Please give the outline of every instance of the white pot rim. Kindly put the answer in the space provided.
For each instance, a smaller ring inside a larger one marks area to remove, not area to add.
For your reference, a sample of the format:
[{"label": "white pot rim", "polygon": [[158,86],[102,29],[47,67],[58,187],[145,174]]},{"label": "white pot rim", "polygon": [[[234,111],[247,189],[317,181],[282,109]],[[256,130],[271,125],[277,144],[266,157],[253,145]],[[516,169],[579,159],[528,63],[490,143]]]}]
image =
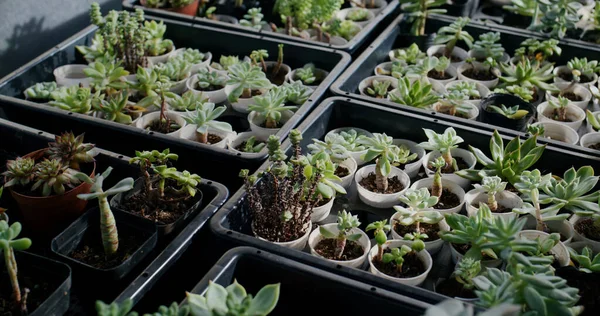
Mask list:
[{"label": "white pot rim", "polygon": [[[368,259],[372,267],[380,273],[390,278],[407,281],[415,280],[421,278],[425,275],[429,274],[434,264],[429,264],[420,258],[419,258],[426,267],[426,271],[414,277],[406,278],[399,278],[387,275],[378,269],[373,263],[373,258],[372,253],[377,253],[378,249],[378,245],[373,246],[369,252],[369,257]],[[407,243],[406,241],[400,240],[388,240],[383,246],[383,250],[390,248],[395,248]],[[417,253],[418,258],[422,253],[426,258],[428,257],[430,262],[434,262],[431,256],[427,250],[423,249],[423,250]],[[391,244],[396,244],[399,246],[391,246]]]},{"label": "white pot rim", "polygon": [[[350,260],[337,260],[326,258],[319,254],[315,251],[313,246],[309,242],[309,246],[311,249],[314,255],[332,262],[337,263],[350,264],[359,262],[364,261],[366,257],[369,253],[371,248],[370,240],[367,234],[362,230],[358,228],[353,228],[351,232],[354,234],[359,233],[362,235],[361,240],[363,237],[367,239],[368,246],[366,247],[363,246],[363,253],[360,257]],[[325,239],[320,232],[318,228],[322,226],[326,228],[333,227],[337,226],[337,223],[319,225],[312,231],[308,240],[317,239],[315,246],[321,241]],[[356,243],[360,244],[357,240]]]}]

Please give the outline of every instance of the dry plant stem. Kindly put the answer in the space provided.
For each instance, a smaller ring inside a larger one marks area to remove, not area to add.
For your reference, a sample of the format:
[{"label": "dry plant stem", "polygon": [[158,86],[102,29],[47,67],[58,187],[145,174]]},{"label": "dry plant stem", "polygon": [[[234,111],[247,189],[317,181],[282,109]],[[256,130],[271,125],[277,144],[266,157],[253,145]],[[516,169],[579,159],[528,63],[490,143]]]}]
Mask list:
[{"label": "dry plant stem", "polygon": [[21,311],[21,315],[28,315],[27,303],[27,299],[30,291],[28,288],[24,288],[24,292],[21,301],[21,307],[20,305]]},{"label": "dry plant stem", "polygon": [[[270,22],[270,27],[273,32],[277,32],[277,28],[278,29],[276,25],[277,24],[271,23]],[[288,29],[286,25],[286,33],[288,33]]]},{"label": "dry plant stem", "polygon": [[325,32],[322,34],[324,35],[327,42],[327,43],[331,43],[331,35],[329,33]]},{"label": "dry plant stem", "polygon": [[208,133],[199,133],[199,142],[205,144],[208,142]]},{"label": "dry plant stem", "polygon": [[252,92],[251,89],[247,88],[245,88],[244,90],[243,88],[242,94],[242,98],[250,98],[252,96]]},{"label": "dry plant stem", "polygon": [[17,274],[18,270],[14,254],[14,250],[10,247],[6,248],[8,249],[4,249],[5,264],[10,278],[11,284],[16,305],[21,305],[22,298],[19,284]]},{"label": "dry plant stem", "polygon": [[497,210],[498,208],[498,204],[496,198],[495,200],[495,195],[491,193],[489,193],[488,196],[488,203],[487,203],[489,207],[492,212]]},{"label": "dry plant stem", "polygon": [[283,62],[282,48],[280,45],[279,50],[277,62],[274,68],[272,73],[274,77],[279,73],[281,66]]},{"label": "dry plant stem", "polygon": [[454,172],[453,163],[453,158],[450,150],[447,151],[442,153],[442,156],[446,164],[443,169],[445,173],[449,173]]},{"label": "dry plant stem", "polygon": [[383,249],[382,245],[379,245],[378,243],[378,251],[376,260],[380,262],[382,261],[383,255],[384,250]]},{"label": "dry plant stem", "polygon": [[539,202],[536,201],[534,204],[535,204],[536,213],[536,230],[544,232],[547,231],[547,226],[543,220],[542,219],[541,211]]},{"label": "dry plant stem", "polygon": [[336,245],[336,249],[334,253],[334,257],[340,259],[344,251],[346,244],[346,240],[345,236],[341,236],[337,238]]},{"label": "dry plant stem", "polygon": [[388,188],[388,178],[381,173],[380,162],[378,158],[376,165],[376,183],[377,189],[383,192],[385,192]]},{"label": "dry plant stem", "polygon": [[433,180],[431,194],[432,196],[436,196],[439,198],[441,197],[443,189],[442,185],[442,181],[441,174],[438,172],[437,171],[434,175]]},{"label": "dry plant stem", "polygon": [[559,108],[555,109],[555,112],[559,121],[565,122],[567,119],[567,109],[566,107],[564,108]]},{"label": "dry plant stem", "polygon": [[286,18],[286,31],[287,35],[292,36],[293,22],[291,15]]},{"label": "dry plant stem", "polygon": [[317,33],[317,39],[320,43],[322,40],[322,38],[323,34],[321,26],[315,23],[314,25],[313,23],[313,26],[315,29]]}]

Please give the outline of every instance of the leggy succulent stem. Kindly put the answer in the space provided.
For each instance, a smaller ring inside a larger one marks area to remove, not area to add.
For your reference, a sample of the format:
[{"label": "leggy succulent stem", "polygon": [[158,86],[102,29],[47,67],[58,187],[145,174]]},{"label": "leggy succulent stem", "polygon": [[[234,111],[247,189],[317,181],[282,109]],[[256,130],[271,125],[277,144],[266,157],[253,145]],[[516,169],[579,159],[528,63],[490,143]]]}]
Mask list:
[{"label": "leggy succulent stem", "polygon": [[266,74],[267,70],[267,67],[263,57],[261,55],[260,59],[261,65],[263,69],[263,70]]},{"label": "leggy succulent stem", "polygon": [[547,231],[547,227],[545,223],[542,219],[541,210],[540,206],[539,201],[535,200],[533,203],[535,208],[536,224],[536,230],[544,232]]},{"label": "leggy succulent stem", "polygon": [[341,258],[345,248],[346,244],[346,239],[345,235],[339,235],[336,241],[336,249],[334,255],[335,258]]},{"label": "leggy succulent stem", "polygon": [[17,266],[12,247],[8,247],[8,248],[4,250],[5,263],[7,268],[10,279],[14,297],[17,306],[21,305],[21,300],[22,300],[20,288],[17,275]]},{"label": "leggy succulent stem", "polygon": [[208,132],[206,133],[199,133],[199,142],[205,144],[208,142]]},{"label": "leggy succulent stem", "polygon": [[443,170],[447,170],[453,166],[453,158],[450,150],[449,150],[442,153],[442,156],[446,164],[446,165]]},{"label": "leggy succulent stem", "polygon": [[496,198],[495,199],[495,194],[491,193],[489,193],[488,196],[488,201],[487,203],[489,207],[492,212],[497,210],[498,208],[498,204]]},{"label": "leggy succulent stem", "polygon": [[384,250],[383,251],[383,246],[378,244],[378,250],[377,257],[377,261],[382,262],[383,258],[383,254]]},{"label": "leggy succulent stem", "polygon": [[292,36],[293,22],[291,15],[286,18],[286,31],[287,35]]},{"label": "leggy succulent stem", "polygon": [[560,108],[556,109],[557,115],[558,116],[558,120],[564,122],[567,120],[567,108],[565,107]]},{"label": "leggy succulent stem", "polygon": [[117,252],[119,244],[118,234],[115,220],[110,208],[108,200],[106,196],[99,196],[99,208],[101,213],[100,222],[100,226],[102,234],[102,240],[104,251],[106,256],[112,256]]},{"label": "leggy succulent stem", "polygon": [[383,192],[387,191],[388,187],[388,178],[381,173],[381,169],[380,164],[382,163],[380,159],[378,159],[376,163],[376,183],[377,189]]},{"label": "leggy succulent stem", "polygon": [[277,126],[277,122],[273,119],[269,117],[267,117],[265,121],[265,124],[266,128],[276,128]]},{"label": "leggy succulent stem", "polygon": [[252,96],[252,92],[251,89],[247,88],[245,88],[244,90],[243,88],[242,94],[242,98],[250,98]]},{"label": "leggy succulent stem", "polygon": [[423,16],[419,17],[417,23],[419,23],[418,32],[416,35],[421,36],[425,34],[425,25],[427,17],[427,6],[426,4],[427,0],[420,0],[420,7],[421,11],[423,14]]},{"label": "leggy succulent stem", "polygon": [[432,196],[436,196],[439,198],[441,197],[443,189],[442,183],[441,170],[437,170],[435,174],[434,174],[431,193]]},{"label": "leggy succulent stem", "polygon": [[272,74],[275,76],[279,73],[281,66],[283,62],[283,44],[279,44],[278,47],[278,57],[276,65],[273,70]]}]

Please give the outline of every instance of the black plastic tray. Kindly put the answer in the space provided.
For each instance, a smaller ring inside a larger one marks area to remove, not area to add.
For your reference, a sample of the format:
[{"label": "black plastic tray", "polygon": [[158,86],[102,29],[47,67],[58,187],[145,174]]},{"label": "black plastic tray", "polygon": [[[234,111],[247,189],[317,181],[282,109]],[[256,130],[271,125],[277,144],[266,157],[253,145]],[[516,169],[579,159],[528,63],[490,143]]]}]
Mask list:
[{"label": "black plastic tray", "polygon": [[[446,120],[488,131],[496,129],[507,135],[524,135],[524,133],[509,129],[500,127],[474,120],[469,120],[435,112],[398,104],[384,99],[377,99],[362,95],[358,91],[358,86],[363,79],[374,75],[373,70],[377,65],[389,60],[388,53],[391,49],[409,46],[414,41],[414,37],[408,35],[409,25],[404,23],[404,16],[400,15],[346,70],[331,86],[331,91],[337,95],[351,97],[360,100],[400,109],[410,112]],[[520,43],[528,38],[534,38],[543,39],[543,37],[534,35],[526,35],[502,29],[496,29],[495,25],[487,25],[472,20],[465,28],[476,39],[480,34],[493,31],[501,32],[501,41],[506,51],[511,53],[518,48]],[[596,60],[600,51],[589,47],[582,47],[562,44],[562,55],[552,59],[559,64],[565,64],[574,57],[587,57]],[[443,15],[431,14],[427,20],[425,34],[433,34],[441,27],[451,24],[456,18]],[[550,139],[540,138],[540,141],[546,142],[555,146],[586,153],[599,155],[597,151],[577,145],[573,145]],[[462,43],[457,44],[468,50]],[[422,52],[428,47],[421,47]]]},{"label": "black plastic tray", "polygon": [[[143,9],[146,13],[157,17],[182,21],[199,25],[210,26],[221,29],[233,30],[244,34],[266,36],[274,39],[306,44],[318,47],[327,48],[332,48],[344,51],[353,54],[363,45],[371,41],[375,34],[383,28],[399,10],[399,0],[387,0],[388,6],[378,13],[375,17],[372,22],[367,25],[353,38],[344,45],[333,45],[286,35],[269,31],[257,30],[239,25],[220,21],[215,21],[200,17],[193,17],[160,9],[147,8],[141,5],[139,0],[123,0],[122,5],[124,10],[133,11],[138,8]],[[279,21],[280,17],[274,17],[270,10],[263,8],[262,12],[265,16],[264,21]],[[238,19],[242,19],[245,12],[238,12],[234,17]],[[220,3],[227,2],[234,2],[234,0],[225,0]],[[220,10],[218,8],[215,14],[219,14]]]},{"label": "black plastic tray", "polygon": [[[96,299],[110,301],[122,293],[138,302],[145,293],[149,291],[167,270],[176,263],[189,246],[193,237],[203,230],[208,231],[206,224],[208,220],[226,200],[229,194],[227,188],[222,184],[203,178],[199,189],[205,194],[201,207],[202,211],[188,222],[187,226],[178,233],[159,241],[154,249],[129,275],[120,282],[106,282],[99,286],[91,286],[84,280],[73,279],[72,295],[70,314],[92,313],[94,309],[94,303]],[[0,172],[4,171],[6,159],[13,159],[17,156],[26,154],[34,150],[46,147],[48,142],[54,140],[54,135],[45,132],[20,125],[0,118],[0,134],[2,138],[0,145]],[[99,154],[96,158],[98,169],[103,171],[107,166],[115,168],[105,184],[108,187],[127,176],[136,177],[139,170],[128,162],[128,157],[99,149]],[[50,240],[34,239],[31,252],[50,257]],[[2,202],[8,210],[11,221],[19,221],[17,207],[8,194],[4,194]],[[29,231],[27,227],[23,227],[23,236],[32,236],[34,232]],[[204,156],[196,156],[196,162],[205,163]],[[94,207],[95,203],[90,203],[88,207]]]},{"label": "black plastic tray", "polygon": [[[334,97],[326,99],[315,110],[298,128],[303,134],[302,145],[304,149],[311,143],[313,138],[322,139],[327,132],[333,129],[343,127],[357,127],[373,132],[385,133],[396,138],[408,139],[417,142],[426,141],[426,137],[422,129],[427,128],[440,132],[449,127],[453,127],[464,140],[461,147],[466,148],[467,144],[479,148],[489,155],[489,143],[492,133],[481,129],[465,126],[452,122],[367,103],[347,98]],[[303,252],[282,247],[254,237],[251,231],[249,215],[243,202],[246,192],[242,189],[235,193],[227,203],[215,214],[210,223],[211,230],[219,237],[231,244],[256,247],[344,276],[429,303],[434,303],[440,299],[440,295],[430,291],[438,278],[447,278],[454,266],[443,265],[444,257],[450,255],[447,245],[433,258],[443,258],[437,261],[434,259],[434,266],[427,280],[420,288],[403,285],[374,275],[367,271],[340,266],[330,261],[311,255],[309,251]],[[556,162],[567,162],[577,168],[584,165],[598,166],[600,158],[574,152],[548,145],[542,157],[534,167],[546,172],[561,174],[567,169],[566,163],[558,164]],[[336,218],[335,213],[344,209],[358,215],[363,231],[367,224],[377,220],[388,219],[396,212],[392,209],[375,209],[360,202],[352,187],[348,192],[355,195],[350,198],[342,197],[336,198],[331,214],[325,222],[335,222]],[[282,146],[291,156],[291,145],[288,139]],[[513,137],[502,136],[506,144]],[[268,165],[267,161],[259,170],[264,170]]]},{"label": "black plastic tray", "polygon": [[393,311],[400,315],[422,315],[429,304],[418,300],[346,278],[323,270],[250,247],[238,247],[227,252],[195,287],[191,292],[197,294],[205,294],[210,280],[225,287],[235,280],[245,288],[247,292],[254,295],[264,286],[268,284],[280,283],[280,296],[277,306],[271,315],[365,315],[385,314]]},{"label": "black plastic tray", "polygon": [[[90,26],[7,76],[0,80],[0,111],[5,110],[0,116],[24,125],[30,126],[54,133],[62,132],[67,127],[80,132],[87,132],[87,139],[103,148],[131,156],[135,155],[133,149],[150,149],[169,148],[180,155],[179,165],[187,169],[199,168],[194,155],[201,155],[209,160],[213,166],[206,166],[208,178],[219,179],[231,189],[237,189],[240,184],[236,173],[230,173],[229,165],[242,165],[255,170],[266,158],[266,149],[260,153],[235,153],[231,151],[191,141],[168,136],[81,114],[68,112],[52,107],[24,100],[21,93],[36,82],[53,80],[52,70],[58,66],[71,63],[85,63],[75,49],[75,45],[88,45],[97,27]],[[245,35],[235,31],[219,30],[214,28],[175,21],[164,20],[167,27],[165,38],[172,39],[176,47],[189,47],[212,52],[215,59],[222,54],[247,55],[254,49],[263,48],[269,50],[275,57],[278,43],[284,43],[284,62],[294,68],[301,67],[308,62],[314,62],[317,67],[331,72],[307,101],[279,131],[278,135],[282,138],[308,114],[326,92],[328,87],[350,62],[350,57],[345,52],[272,39],[268,39],[255,35]],[[234,125],[248,127],[246,115],[233,113],[222,118]],[[147,16],[150,21],[154,18]]]}]

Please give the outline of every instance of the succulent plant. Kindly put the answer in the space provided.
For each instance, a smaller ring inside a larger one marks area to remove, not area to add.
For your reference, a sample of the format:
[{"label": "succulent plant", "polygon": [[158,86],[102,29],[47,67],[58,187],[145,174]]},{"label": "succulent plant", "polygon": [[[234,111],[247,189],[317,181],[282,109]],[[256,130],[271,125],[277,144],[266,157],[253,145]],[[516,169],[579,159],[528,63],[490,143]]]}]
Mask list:
[{"label": "succulent plant", "polygon": [[246,98],[251,97],[251,90],[260,89],[269,89],[272,85],[260,67],[254,66],[247,62],[241,62],[243,63],[232,64],[228,69],[230,78],[227,83],[229,85],[236,85],[236,87],[228,96],[229,102],[236,102],[240,96]]},{"label": "succulent plant", "polygon": [[493,212],[497,210],[498,206],[496,195],[504,191],[506,187],[507,183],[503,182],[501,178],[497,176],[486,177],[487,176],[482,179],[482,184],[474,184],[475,189],[488,195],[488,199],[487,204],[491,211]]},{"label": "succulent plant", "polygon": [[200,295],[187,292],[186,294],[188,304],[191,310],[191,315],[205,315],[209,316],[226,315],[269,315],[275,308],[279,298],[280,288],[280,284],[275,284],[267,285],[260,289],[255,297],[247,293],[243,286],[241,286],[235,279],[233,283],[226,288],[216,283],[210,281],[208,289],[204,295]]},{"label": "succulent plant", "polygon": [[189,111],[194,111],[197,107],[201,105],[209,102],[209,99],[202,94],[197,94],[190,90],[184,93],[180,96],[176,94],[172,95],[172,98],[169,99],[169,104],[170,108],[176,111],[180,111],[181,112],[191,110]]},{"label": "succulent plant", "polygon": [[558,121],[564,122],[567,121],[567,110],[570,103],[570,100],[564,97],[560,96],[559,95],[557,100],[550,99],[548,102],[549,107],[553,110],[553,116],[552,118]]},{"label": "succulent plant", "polygon": [[51,96],[53,100],[49,102],[50,105],[55,106],[63,110],[70,111],[76,113],[86,114],[90,112],[93,105],[98,104],[105,96],[99,91],[94,92],[93,94],[89,88],[74,86],[69,87],[62,87],[52,92]]},{"label": "succulent plant", "polygon": [[392,51],[393,57],[397,60],[403,62],[408,65],[415,65],[419,63],[419,62],[427,57],[427,55],[419,49],[419,47],[415,42],[406,48],[396,49]]},{"label": "succulent plant", "polygon": [[94,161],[94,157],[97,153],[93,150],[95,145],[88,143],[84,143],[84,133],[76,136],[71,132],[67,132],[60,135],[55,136],[55,142],[51,142],[47,151],[47,155],[52,159],[58,160],[63,164],[73,169],[78,170],[80,169],[80,163],[88,163]]},{"label": "succulent plant", "polygon": [[199,142],[204,143],[208,143],[208,136],[209,128],[213,128],[219,130],[227,132],[231,132],[232,128],[230,124],[225,122],[216,121],[217,118],[224,113],[226,109],[225,105],[215,108],[215,104],[207,102],[208,103],[197,104],[195,112],[190,112],[186,110],[186,114],[184,117],[187,123],[196,125],[196,131],[200,136]]},{"label": "succulent plant", "polygon": [[22,186],[26,186],[34,180],[36,168],[34,159],[30,158],[18,157],[14,160],[8,160],[6,166],[7,170],[1,174],[6,177],[6,181],[3,187]]},{"label": "succulent plant", "polygon": [[334,258],[341,258],[343,254],[347,241],[348,240],[355,242],[360,239],[362,235],[361,233],[351,234],[352,229],[359,227],[361,223],[358,219],[358,216],[354,215],[344,210],[338,214],[337,223],[338,233],[336,234],[328,230],[323,226],[319,226],[319,231],[321,235],[325,238],[330,239],[336,239],[336,247],[334,253]]},{"label": "succulent plant", "polygon": [[140,115],[147,110],[145,108],[129,104],[129,94],[127,90],[124,90],[120,93],[118,93],[110,97],[107,100],[103,100],[93,108],[96,111],[104,114],[104,119],[124,124],[131,124],[133,120],[132,115],[136,114]]},{"label": "succulent plant", "polygon": [[24,92],[26,99],[39,100],[51,100],[51,93],[58,89],[56,82],[40,82],[28,88]]},{"label": "succulent plant", "polygon": [[428,167],[431,169],[435,170],[434,176],[433,178],[431,190],[431,194],[436,197],[440,198],[443,192],[442,171],[446,164],[445,159],[441,156],[429,162]]},{"label": "succulent plant", "polygon": [[420,146],[427,150],[431,150],[440,152],[446,164],[443,170],[446,172],[453,172],[458,171],[458,167],[456,165],[456,160],[452,156],[451,151],[459,146],[457,145],[465,141],[459,136],[457,136],[456,131],[452,127],[448,127],[442,134],[436,134],[433,130],[427,129],[423,129],[429,141],[420,143]]},{"label": "succulent plant", "polygon": [[217,70],[223,70],[227,71],[232,65],[240,63],[238,56],[228,56],[222,55],[224,56],[220,56],[219,63],[212,62],[211,67]]},{"label": "succulent plant", "polygon": [[394,263],[398,271],[402,273],[403,264],[405,260],[404,257],[411,253],[417,253],[425,249],[425,245],[423,241],[418,239],[412,242],[410,246],[403,245],[399,248],[392,248],[390,252],[383,254],[382,262],[387,264],[388,263]]},{"label": "succulent plant", "polygon": [[286,101],[290,103],[297,105],[301,105],[305,103],[311,96],[314,91],[313,89],[304,85],[301,81],[297,81],[292,83],[285,83],[280,87],[286,90],[287,96]]},{"label": "succulent plant", "polygon": [[503,104],[499,105],[501,106],[490,105],[488,108],[497,113],[500,114],[509,119],[517,120],[522,118],[526,116],[529,112],[530,111],[524,110],[520,110],[518,105],[513,106],[508,108]]},{"label": "succulent plant", "polygon": [[199,70],[196,76],[198,77],[197,85],[199,88],[204,89],[210,88],[212,86],[215,90],[221,88],[225,86],[227,79],[226,77],[222,75],[217,72],[211,72],[205,68]]},{"label": "succulent plant", "polygon": [[331,133],[326,135],[324,141],[313,139],[313,143],[308,145],[307,147],[310,151],[311,154],[315,154],[323,152],[330,156],[332,161],[336,163],[339,163],[351,157],[350,153],[346,147],[347,143],[346,139],[339,134],[335,133]]},{"label": "succulent plant", "polygon": [[407,14],[409,23],[412,23],[411,30],[411,35],[425,35],[425,28],[427,17],[431,14],[444,14],[447,12],[446,9],[437,9],[437,8],[447,3],[443,0],[425,0],[421,1],[401,0],[401,6],[402,10]]},{"label": "succulent plant", "polygon": [[205,60],[206,56],[207,55],[201,52],[198,49],[186,48],[179,52],[178,51],[178,56],[179,56],[185,61],[193,65],[196,65],[201,63]]},{"label": "succulent plant", "polygon": [[149,69],[141,67],[138,67],[137,71],[136,76],[137,83],[132,85],[132,88],[140,92],[144,96],[152,96],[156,95],[156,91],[161,84],[169,83],[169,79],[167,76],[163,75],[155,68]]},{"label": "succulent plant", "polygon": [[242,151],[248,153],[256,153],[261,152],[266,145],[266,143],[262,142],[258,142],[255,137],[256,136],[252,136],[246,140],[244,146],[242,147]]},{"label": "succulent plant", "polygon": [[505,50],[500,43],[501,36],[499,32],[490,32],[479,35],[479,39],[474,43],[472,50],[474,54],[477,54],[483,57],[484,60],[490,57],[497,61],[503,56]]},{"label": "succulent plant", "polygon": [[[434,205],[438,203],[438,196],[431,196],[428,189],[426,188],[415,189],[409,188],[400,196],[399,200],[408,206],[407,208],[400,206],[394,206],[395,211],[399,214],[398,222],[400,225],[407,226],[415,225],[415,233],[420,233],[420,223],[432,224],[436,224],[444,219],[443,215],[439,212],[431,209]],[[430,237],[425,234],[421,234],[425,240]],[[412,239],[413,235],[407,239]]]},{"label": "succulent plant", "polygon": [[63,195],[66,191],[65,187],[73,187],[80,182],[75,176],[78,172],[73,170],[64,165],[57,159],[46,159],[36,164],[35,179],[36,182],[32,185],[31,190],[35,191],[41,188],[41,195],[45,197],[49,196],[53,193],[57,195]]},{"label": "succulent plant", "polygon": [[561,179],[550,177],[547,182],[542,181],[543,185],[539,185],[542,192],[539,196],[540,203],[545,204],[561,205],[564,209],[582,216],[589,216],[600,213],[600,207],[597,200],[600,196],[600,191],[593,191],[600,177],[594,175],[594,169],[590,166],[585,166],[576,170],[572,167],[566,171]]},{"label": "succulent plant", "polygon": [[520,181],[514,184],[516,189],[528,197],[526,198],[531,201],[535,209],[535,216],[537,224],[536,229],[541,231],[545,231],[547,227],[543,220],[540,202],[540,191],[546,188],[550,183],[550,179],[552,179],[552,174],[547,174],[542,176],[540,170],[536,169],[532,171],[523,171],[520,176]]},{"label": "succulent plant", "polygon": [[499,64],[500,70],[506,75],[499,78],[504,83],[499,86],[504,87],[514,85],[524,85],[529,84],[538,88],[538,91],[543,90],[553,92],[558,92],[558,88],[545,82],[549,80],[554,76],[552,72],[554,67],[552,63],[548,63],[542,66],[537,60],[532,62],[527,59],[512,66],[505,64]]},{"label": "succulent plant", "polygon": [[373,80],[373,81],[370,87],[367,87],[366,91],[368,95],[377,98],[381,99],[387,97],[390,85],[391,85],[391,81],[385,80],[381,81],[377,80]]},{"label": "succulent plant", "polygon": [[330,156],[325,153],[318,153],[314,155],[308,154],[297,159],[293,162],[300,164],[303,168],[305,179],[305,185],[307,194],[311,194],[309,190],[313,183],[317,183],[316,189],[312,194],[317,196],[317,200],[326,200],[335,197],[336,193],[345,194],[348,192],[340,185],[341,179],[335,175],[336,165],[331,161]]},{"label": "succulent plant", "polygon": [[257,96],[253,97],[253,103],[248,108],[249,110],[257,113],[260,117],[265,119],[265,128],[278,128],[282,118],[282,112],[298,109],[296,106],[286,106],[285,103],[287,99],[287,89],[281,87],[277,87],[270,90],[265,94],[261,96]]},{"label": "succulent plant", "polygon": [[383,246],[387,240],[387,232],[390,232],[391,226],[387,223],[387,219],[384,220],[371,223],[367,226],[365,230],[368,231],[374,230],[374,234],[375,240],[378,246],[378,251],[376,259],[378,261],[383,261]]},{"label": "succulent plant", "polygon": [[149,56],[158,56],[162,55],[167,52],[173,50],[174,46],[172,41],[167,39],[167,41],[163,38],[167,28],[162,21],[158,22],[154,21],[144,21],[144,29],[146,32],[145,44],[145,48]]},{"label": "succulent plant", "polygon": [[533,90],[533,86],[530,84],[525,84],[521,85],[517,84],[518,85],[511,85],[507,86],[504,88],[498,88],[494,89],[493,93],[501,93],[513,95],[519,97],[525,101],[528,102],[532,100],[533,98],[534,91]]},{"label": "succulent plant", "polygon": [[22,230],[22,226],[19,222],[15,222],[9,226],[8,222],[4,220],[0,220],[0,252],[4,253],[5,263],[5,267],[10,280],[13,298],[16,306],[20,308],[27,315],[26,296],[23,298],[21,294],[21,289],[18,278],[18,269],[14,251],[23,251],[28,249],[32,243],[29,238],[17,238]]},{"label": "succulent plant", "polygon": [[578,253],[573,249],[569,247],[568,249],[570,254],[571,259],[578,263],[578,270],[588,273],[600,273],[600,254],[593,255],[592,250],[587,246],[581,250],[581,254]]},{"label": "succulent plant", "polygon": [[388,187],[388,176],[392,169],[392,164],[398,164],[400,148],[396,145],[393,144],[393,138],[385,134],[374,133],[372,137],[367,137],[363,135],[359,136],[356,141],[359,144],[363,145],[368,148],[367,154],[360,158],[366,161],[371,161],[376,158],[376,165],[375,169],[377,189],[384,193]]},{"label": "succulent plant", "polygon": [[479,91],[475,82],[466,81],[462,81],[455,84],[457,85],[450,86],[446,89],[450,93],[457,91],[466,96],[470,98],[476,99],[480,99],[481,95]]},{"label": "succulent plant", "polygon": [[160,76],[161,75],[167,77],[170,81],[175,82],[183,80],[187,78],[191,75],[191,70],[192,64],[184,60],[182,56],[169,59],[166,63],[154,66]]},{"label": "succulent plant", "polygon": [[314,73],[316,68],[315,68],[314,64],[308,64],[303,67],[296,70],[295,76],[301,80],[303,84],[309,85],[315,82],[316,78],[315,73]]},{"label": "succulent plant", "polygon": [[250,8],[247,13],[242,17],[244,18],[239,21],[240,25],[253,28],[257,30],[261,30],[264,25],[267,25],[267,22],[263,21],[264,16],[261,12],[262,8]]},{"label": "succulent plant", "polygon": [[470,49],[473,45],[474,38],[466,31],[462,29],[470,22],[470,18],[460,17],[448,26],[441,27],[436,34],[434,41],[435,44],[446,44],[444,55],[449,58],[453,52],[454,48],[458,41],[463,41]]},{"label": "succulent plant", "polygon": [[575,57],[566,64],[570,70],[573,77],[573,81],[577,82],[581,82],[582,77],[585,77],[586,81],[583,82],[588,82],[593,80],[594,74],[600,70],[600,67],[597,60],[592,60],[588,62],[588,59],[585,57],[580,59],[580,58]]},{"label": "succulent plant", "polygon": [[474,107],[469,101],[469,97],[461,92],[455,90],[445,95],[439,99],[435,107],[438,112],[443,113],[454,116],[470,117],[470,113]]},{"label": "succulent plant", "polygon": [[425,108],[434,104],[439,100],[439,96],[432,92],[432,86],[433,85],[421,82],[421,80],[415,80],[412,84],[408,77],[398,79],[398,87],[395,93],[390,93],[389,96],[390,100],[396,103],[419,108]]},{"label": "succulent plant", "polygon": [[86,76],[92,79],[91,86],[95,91],[105,91],[107,96],[121,90],[128,88],[128,85],[124,78],[130,73],[120,66],[120,61],[102,61],[98,60],[89,65],[88,67],[83,70]]}]

